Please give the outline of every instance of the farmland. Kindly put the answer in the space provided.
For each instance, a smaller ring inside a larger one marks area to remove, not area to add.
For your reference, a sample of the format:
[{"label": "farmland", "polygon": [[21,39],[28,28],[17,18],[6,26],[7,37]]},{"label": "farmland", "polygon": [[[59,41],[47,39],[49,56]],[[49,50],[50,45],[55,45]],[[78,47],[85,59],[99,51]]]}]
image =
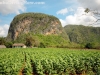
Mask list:
[{"label": "farmland", "polygon": [[11,48],[13,49],[0,49],[0,75],[100,75],[100,51],[98,50],[86,50],[80,49],[76,50],[76,49],[53,48],[28,48],[24,49],[20,48],[15,48],[17,49]]}]

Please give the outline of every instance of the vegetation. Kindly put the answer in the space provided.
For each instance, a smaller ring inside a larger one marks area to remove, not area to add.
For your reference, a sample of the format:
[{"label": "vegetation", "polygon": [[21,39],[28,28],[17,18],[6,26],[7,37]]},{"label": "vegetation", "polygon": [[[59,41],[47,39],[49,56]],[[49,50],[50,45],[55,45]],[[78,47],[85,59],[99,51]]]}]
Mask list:
[{"label": "vegetation", "polygon": [[[60,35],[41,35],[41,34],[37,34],[37,35],[36,34],[32,34],[33,33],[25,34],[25,35],[20,35],[21,36],[17,38],[15,42],[23,43],[22,42],[26,44],[28,46],[29,45],[34,47],[43,47],[44,46],[44,47],[67,47],[68,41]],[[23,39],[21,39],[22,37]],[[31,43],[29,44],[29,43]],[[31,44],[31,45],[30,44]]]},{"label": "vegetation", "polygon": [[92,49],[93,48],[93,44],[91,43],[87,43],[85,46],[85,48]]},{"label": "vegetation", "polygon": [[70,40],[70,42],[73,42],[79,44],[81,47],[83,44],[83,48],[86,47],[86,48],[90,48],[90,47],[85,46],[87,45],[89,46],[90,43],[92,47],[91,48],[96,48],[99,46],[100,42],[100,27],[92,27],[88,26],[76,25],[68,25],[64,27],[65,30]]},{"label": "vegetation", "polygon": [[6,41],[6,38],[4,37],[0,37],[0,45],[5,45],[7,48],[11,48],[13,43],[11,42]]},{"label": "vegetation", "polygon": [[27,46],[40,47],[44,48],[45,47],[51,47],[66,48],[83,48],[94,49],[92,48],[96,49],[100,49],[100,28],[98,27],[93,27],[78,25],[68,25],[64,27],[64,28],[66,32],[66,33],[56,35],[50,34],[52,35],[35,34],[31,32],[30,32],[27,34],[20,34],[15,41],[6,41],[6,39],[2,37],[0,39],[0,44],[4,44],[5,45],[9,48],[11,47],[14,42],[21,43],[27,44],[25,45]]},{"label": "vegetation", "polygon": [[[54,17],[54,16],[41,13],[22,13],[24,14],[20,14],[15,17],[11,23],[9,30],[8,35],[6,39],[8,40],[8,43],[5,44],[2,38],[0,41],[0,43],[4,44],[8,47],[11,47],[12,43],[17,42],[26,44],[27,46],[40,47],[57,47],[66,48],[64,47],[71,48],[90,48],[88,49],[93,48],[100,49],[100,27],[94,27],[79,25],[66,25],[64,28],[62,27],[60,22],[58,18]],[[90,10],[88,8],[84,11],[86,12],[90,12]],[[51,35],[46,35],[46,34],[50,34]]]},{"label": "vegetation", "polygon": [[90,50],[73,50],[58,48],[29,48],[25,49],[19,48],[13,49],[13,48],[11,49],[4,49],[0,50],[0,75],[19,75],[20,71],[23,75],[99,75],[100,73],[100,51],[94,50],[88,51]]},{"label": "vegetation", "polygon": [[[41,13],[22,13],[24,14],[20,14],[16,16],[15,17],[11,23],[10,26],[8,33],[7,39],[12,40],[16,40],[17,36],[19,36],[26,33],[26,34],[32,32],[30,33],[39,34],[46,34],[48,31],[48,33],[52,32],[52,34],[60,34],[61,31],[63,34],[63,29],[60,22],[58,18],[54,17],[54,16]],[[55,32],[52,31],[53,29],[54,31]]]},{"label": "vegetation", "polygon": [[24,60],[23,52],[21,51],[22,52],[15,50],[12,49],[12,51],[9,49],[10,50],[6,49],[4,50],[0,50],[0,75],[18,75],[19,70],[21,69],[23,64]]},{"label": "vegetation", "polygon": [[4,45],[5,43],[5,38],[4,37],[0,37],[0,45]]},{"label": "vegetation", "polygon": [[25,42],[26,46],[30,47],[33,46],[34,42],[35,44],[35,39],[34,41],[33,37],[30,37],[30,36],[26,38],[26,44]]},{"label": "vegetation", "polygon": [[[10,29],[14,29],[18,23],[20,23],[24,21],[25,20],[31,20],[32,22],[30,26],[30,30],[33,31],[31,30],[36,30],[36,33],[40,32],[39,31],[44,29],[48,27],[47,26],[51,23],[49,22],[56,20],[60,20],[54,16],[41,13],[22,13],[24,14],[20,14],[16,16],[15,17],[11,23],[12,28]],[[39,27],[38,27],[37,24],[43,25]],[[34,27],[35,25],[35,29]],[[37,30],[37,28],[38,28],[38,29]]]}]

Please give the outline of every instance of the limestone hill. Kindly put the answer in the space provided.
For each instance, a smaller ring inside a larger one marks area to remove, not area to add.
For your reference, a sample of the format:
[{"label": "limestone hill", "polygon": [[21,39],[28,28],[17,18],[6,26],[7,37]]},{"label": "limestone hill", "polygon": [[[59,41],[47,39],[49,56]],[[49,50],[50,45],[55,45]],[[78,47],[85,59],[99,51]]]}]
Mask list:
[{"label": "limestone hill", "polygon": [[45,44],[45,45],[52,46],[50,45],[55,46],[57,46],[67,44],[68,40],[68,38],[64,30],[64,29],[61,24],[58,18],[54,17],[54,16],[41,13],[22,13],[24,14],[20,14],[16,16],[15,17],[11,23],[10,26],[8,33],[7,39],[10,41],[21,42],[25,43],[26,39],[26,38],[30,36],[30,37],[34,38],[36,44],[37,41],[41,43],[41,42]]}]

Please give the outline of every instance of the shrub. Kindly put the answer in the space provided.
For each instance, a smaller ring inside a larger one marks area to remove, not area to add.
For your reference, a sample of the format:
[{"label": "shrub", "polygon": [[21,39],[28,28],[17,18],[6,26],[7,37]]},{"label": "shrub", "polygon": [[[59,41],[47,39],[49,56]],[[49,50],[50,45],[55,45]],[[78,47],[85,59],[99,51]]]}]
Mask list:
[{"label": "shrub", "polygon": [[92,49],[93,48],[93,44],[91,43],[87,43],[85,46],[85,48]]}]

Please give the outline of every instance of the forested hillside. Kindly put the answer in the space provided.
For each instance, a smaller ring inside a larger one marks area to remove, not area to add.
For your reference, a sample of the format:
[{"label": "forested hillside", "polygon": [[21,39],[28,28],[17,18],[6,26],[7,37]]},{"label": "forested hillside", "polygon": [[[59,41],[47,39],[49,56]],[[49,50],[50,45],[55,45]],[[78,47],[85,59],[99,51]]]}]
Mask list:
[{"label": "forested hillside", "polygon": [[81,45],[82,47],[82,45],[85,46],[90,44],[91,45],[94,47],[99,47],[100,43],[100,27],[94,27],[79,25],[68,25],[64,27],[65,30],[68,35],[68,36],[70,40],[70,42],[73,42]]},{"label": "forested hillside", "polygon": [[24,14],[20,14],[16,16],[15,17],[12,22],[11,21],[10,27],[8,32],[7,41],[11,41],[13,43],[23,43],[27,45],[27,46],[42,47],[68,47],[73,48],[71,47],[76,48],[100,48],[99,43],[100,45],[100,27],[95,27],[79,25],[67,25],[64,27],[62,27],[61,23],[58,18],[54,16],[41,13],[22,13]]}]

